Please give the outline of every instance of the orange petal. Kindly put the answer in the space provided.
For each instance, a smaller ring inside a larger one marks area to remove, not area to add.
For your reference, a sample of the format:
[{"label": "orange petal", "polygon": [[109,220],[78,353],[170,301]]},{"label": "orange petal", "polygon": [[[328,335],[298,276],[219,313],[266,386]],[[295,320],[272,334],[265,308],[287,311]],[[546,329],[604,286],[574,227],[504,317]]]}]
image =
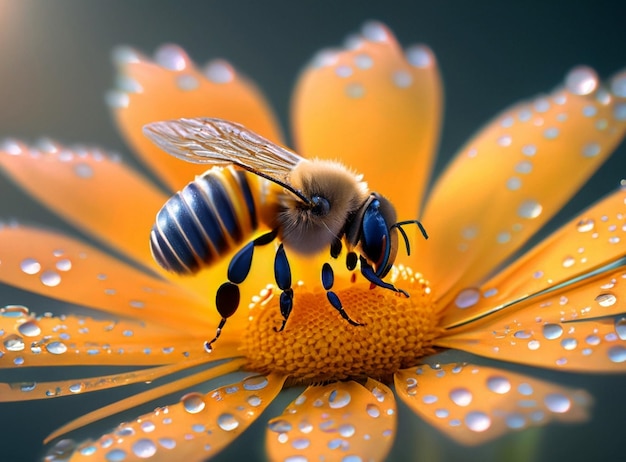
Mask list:
[{"label": "orange petal", "polygon": [[293,120],[296,143],[302,154],[311,157],[338,159],[363,174],[371,189],[385,195],[395,204],[400,219],[418,218],[423,192],[427,182],[439,134],[442,106],[441,83],[434,55],[426,46],[418,45],[402,50],[390,30],[380,23],[370,22],[363,26],[362,35],[348,40],[346,49],[322,51],[304,72],[295,90],[293,109]]},{"label": "orange petal", "polygon": [[[215,360],[220,358],[207,355],[203,348],[204,336],[194,337],[192,333],[184,330],[176,331],[150,323],[124,320],[97,320],[85,317],[70,315],[55,317],[48,315],[37,317],[28,313],[27,307],[19,306],[9,306],[0,310],[0,368],[43,366],[108,365],[156,365],[188,361],[198,358],[205,360]],[[216,354],[222,356],[229,350],[225,341]]]},{"label": "orange petal", "polygon": [[626,240],[626,227],[623,220],[626,215],[626,190],[618,190],[590,208],[564,226],[525,255],[521,257],[479,288],[467,288],[460,291],[444,310],[443,326],[450,327],[464,323],[521,299],[558,285],[609,264],[626,255],[626,249],[623,244]]},{"label": "orange petal", "polygon": [[0,165],[17,184],[38,200],[80,229],[145,264],[153,265],[148,243],[150,230],[157,212],[167,197],[116,157],[108,155],[97,149],[77,148],[71,149],[49,141],[42,143],[40,148],[32,148],[15,141],[7,141],[0,150]]},{"label": "orange petal", "polygon": [[310,386],[286,408],[282,415],[270,420],[266,434],[267,449],[270,460],[363,460],[382,461],[388,453],[396,435],[396,404],[391,390],[379,382],[369,379],[364,386],[352,381],[332,383],[324,386]]},{"label": "orange petal", "polygon": [[[426,243],[418,241],[420,257],[425,269],[420,268],[438,290],[441,296],[454,297],[459,288],[479,283],[509,257],[555,213],[563,206],[610,154],[622,139],[626,128],[626,98],[618,96],[620,86],[613,84],[614,94],[603,88],[597,89],[598,80],[592,69],[580,67],[571,71],[566,78],[565,86],[548,95],[512,107],[493,121],[465,146],[438,182],[427,204],[423,222],[432,237]],[[626,78],[623,74],[614,77],[614,82]]]},{"label": "orange petal", "polygon": [[[471,323],[461,332],[437,339],[436,343],[441,346],[456,348],[483,356],[530,365],[581,372],[609,372],[626,373],[626,320],[624,302],[626,298],[626,270],[622,267],[571,285],[542,297],[536,297],[504,309],[480,322]],[[597,320],[593,318],[616,316],[620,317]]]},{"label": "orange petal", "polygon": [[191,334],[205,335],[217,318],[217,314],[207,308],[206,301],[183,288],[145,274],[119,261],[88,245],[63,235],[24,226],[6,226],[0,229],[0,281],[34,293],[69,302],[81,306],[86,306],[119,316],[147,321]]},{"label": "orange petal", "polygon": [[111,92],[108,99],[119,127],[128,142],[140,156],[173,191],[179,189],[205,170],[206,166],[185,163],[163,152],[143,135],[142,126],[150,122],[185,117],[216,117],[238,122],[272,140],[279,141],[281,137],[277,122],[264,98],[255,85],[235,72],[230,64],[221,60],[212,61],[200,70],[180,47],[173,45],[165,45],[156,50],[154,61],[129,48],[118,49],[114,56],[119,73],[117,89]]},{"label": "orange petal", "polygon": [[483,366],[446,364],[439,366],[423,366],[402,370],[395,374],[396,393],[409,407],[430,424],[457,442],[467,445],[477,445],[496,438],[509,432],[546,424],[552,421],[571,422],[581,422],[588,418],[588,409],[592,399],[584,390],[576,390],[502,370]]},{"label": "orange petal", "polygon": [[216,389],[206,394],[192,392],[182,397],[180,402],[142,416],[130,423],[120,425],[113,433],[102,436],[98,442],[90,442],[80,445],[71,460],[76,461],[84,460],[89,461],[94,460],[94,455],[106,460],[112,460],[116,457],[129,457],[125,460],[147,458],[156,461],[182,460],[187,461],[202,461],[216,454],[236,439],[263,411],[272,401],[282,388],[285,378],[273,375],[249,377],[239,382]]}]

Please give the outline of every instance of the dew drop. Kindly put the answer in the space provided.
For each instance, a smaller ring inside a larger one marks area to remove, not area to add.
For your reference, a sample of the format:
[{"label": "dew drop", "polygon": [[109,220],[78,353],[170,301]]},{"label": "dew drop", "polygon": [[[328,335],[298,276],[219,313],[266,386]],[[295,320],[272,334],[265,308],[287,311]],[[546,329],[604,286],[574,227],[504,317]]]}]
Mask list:
[{"label": "dew drop", "polygon": [[574,258],[570,256],[566,256],[563,260],[562,262],[562,266],[565,268],[569,268],[573,266],[575,264],[575,260]]},{"label": "dew drop", "polygon": [[466,388],[456,388],[451,390],[449,395],[451,400],[456,404],[463,407],[468,406],[471,402],[473,397],[471,392]]},{"label": "dew drop", "polygon": [[233,81],[235,76],[234,70],[232,68],[226,61],[220,60],[215,60],[210,62],[205,66],[204,71],[204,75],[212,82],[218,84],[224,84]]},{"label": "dew drop", "polygon": [[235,429],[239,426],[239,421],[232,414],[228,413],[224,413],[218,416],[217,423],[220,428],[225,431],[231,431]]},{"label": "dew drop", "polygon": [[505,421],[508,428],[515,429],[523,429],[526,425],[526,418],[522,414],[518,413],[514,413],[507,415]]},{"label": "dew drop", "polygon": [[72,264],[70,260],[68,259],[62,259],[58,261],[57,262],[55,266],[60,271],[68,271],[72,268]]},{"label": "dew drop", "polygon": [[132,446],[132,451],[134,455],[140,458],[149,458],[153,456],[156,452],[157,448],[155,444],[151,439],[143,438],[136,441]]},{"label": "dew drop", "polygon": [[361,457],[354,455],[350,455],[343,457],[341,460],[341,462],[363,462]]},{"label": "dew drop", "polygon": [[338,431],[341,436],[346,438],[354,435],[356,431],[355,427],[351,424],[344,424],[339,426]]},{"label": "dew drop", "polygon": [[79,382],[69,386],[69,391],[72,393],[78,393],[82,392],[85,388],[85,387],[84,383],[80,382]]},{"label": "dew drop", "polygon": [[342,408],[349,404],[351,400],[351,396],[349,392],[345,390],[340,390],[334,389],[330,394],[328,399],[330,407],[334,409]]},{"label": "dew drop", "polygon": [[564,349],[569,351],[573,350],[577,347],[578,343],[576,339],[574,338],[565,338],[561,340],[561,345]]},{"label": "dew drop", "polygon": [[59,285],[61,281],[61,276],[56,271],[46,270],[40,275],[40,279],[43,284],[48,287],[54,287]]},{"label": "dew drop", "polygon": [[528,174],[532,172],[533,167],[531,162],[527,160],[523,160],[525,161],[518,162],[515,166],[514,170],[518,173],[523,174]]},{"label": "dew drop", "polygon": [[354,59],[356,67],[360,69],[368,69],[372,67],[373,65],[373,59],[367,54],[363,53],[358,55]]},{"label": "dew drop", "polygon": [[614,294],[610,293],[603,293],[594,298],[596,299],[595,300],[600,306],[605,307],[610,307],[612,306],[617,302],[617,298]]},{"label": "dew drop", "polygon": [[375,418],[379,417],[380,415],[380,409],[374,404],[368,404],[366,407],[366,411],[369,416]]},{"label": "dew drop", "polygon": [[195,414],[201,412],[205,407],[205,402],[202,395],[198,393],[193,392],[185,395],[181,398],[181,400],[186,411],[191,414]]},{"label": "dew drop", "polygon": [[577,224],[577,230],[580,232],[588,232],[593,230],[595,226],[595,221],[592,219],[581,219]]},{"label": "dew drop", "polygon": [[597,89],[599,81],[596,73],[592,68],[585,66],[578,66],[571,70],[566,76],[565,83],[567,90],[576,95],[588,95],[592,93]]},{"label": "dew drop", "polygon": [[356,99],[361,98],[365,95],[365,89],[362,84],[353,82],[353,83],[348,84],[345,89],[346,95],[350,98]]},{"label": "dew drop", "polygon": [[46,345],[46,349],[49,353],[54,354],[62,354],[66,352],[67,350],[67,346],[63,343],[58,341],[55,341],[51,342]]},{"label": "dew drop", "polygon": [[37,274],[41,269],[41,264],[36,260],[32,258],[26,258],[20,263],[20,267],[23,272],[27,274],[32,275]]},{"label": "dew drop", "polygon": [[494,376],[488,378],[487,383],[488,388],[495,393],[500,394],[504,394],[508,393],[511,389],[511,385],[510,381],[506,378],[501,376]]},{"label": "dew drop", "polygon": [[506,182],[506,188],[511,191],[513,191],[517,190],[521,188],[522,182],[520,178],[518,177],[510,177]]},{"label": "dew drop", "polygon": [[612,93],[619,97],[626,98],[626,72],[621,72],[613,77],[610,84]]},{"label": "dew drop", "polygon": [[518,210],[518,214],[521,218],[532,219],[537,218],[542,212],[542,206],[537,201],[533,200],[526,200],[519,206]]},{"label": "dew drop", "polygon": [[475,305],[479,301],[480,297],[480,291],[476,288],[467,288],[460,291],[455,300],[455,305],[461,309],[465,309]]},{"label": "dew drop", "polygon": [[18,330],[20,334],[26,337],[33,337],[37,336],[41,334],[41,329],[35,320],[30,320],[23,323],[18,326]]},{"label": "dew drop", "polygon": [[268,427],[271,431],[279,433],[283,433],[288,432],[292,430],[292,425],[287,421],[283,419],[276,419],[278,420],[273,420],[268,423]]},{"label": "dew drop", "polygon": [[422,401],[426,404],[432,404],[438,401],[438,397],[434,395],[430,394],[429,394],[422,396]]},{"label": "dew drop", "polygon": [[611,347],[608,351],[608,355],[610,360],[615,363],[621,363],[626,361],[626,347],[620,345]]},{"label": "dew drop", "polygon": [[465,423],[470,430],[477,432],[482,432],[488,429],[491,424],[491,420],[488,415],[482,412],[478,411],[473,411],[468,413],[465,417]]},{"label": "dew drop", "polygon": [[382,42],[386,41],[387,37],[387,33],[384,26],[380,23],[376,21],[367,21],[362,27],[361,33],[365,39],[375,42]]},{"label": "dew drop", "polygon": [[519,330],[514,333],[514,337],[520,339],[527,339],[531,337],[532,336],[531,332],[530,332],[526,330]]},{"label": "dew drop", "polygon": [[433,57],[431,52],[429,48],[423,45],[414,45],[407,48],[405,54],[407,60],[409,64],[417,68],[427,68],[433,64]]},{"label": "dew drop", "polygon": [[571,402],[569,398],[562,394],[558,393],[552,393],[545,396],[544,401],[545,405],[551,412],[558,413],[564,413],[568,411],[571,406]]},{"label": "dew drop", "polygon": [[553,340],[559,338],[563,333],[563,328],[558,324],[554,324],[548,323],[543,326],[543,334],[545,338],[549,340]]},{"label": "dew drop", "polygon": [[166,449],[173,449],[176,447],[176,443],[174,439],[165,437],[163,438],[159,438],[158,441],[160,445]]},{"label": "dew drop", "polygon": [[623,317],[615,319],[615,330],[617,334],[621,340],[626,340],[626,317]]},{"label": "dew drop", "polygon": [[343,78],[347,78],[351,76],[353,73],[353,71],[351,67],[346,65],[340,65],[335,68],[335,74],[339,77]]},{"label": "dew drop", "polygon": [[595,157],[601,152],[601,148],[599,144],[595,142],[593,142],[585,145],[582,150],[582,156],[588,158]]},{"label": "dew drop", "polygon": [[545,130],[543,134],[546,139],[554,139],[558,137],[559,133],[559,129],[555,127],[550,127]]},{"label": "dew drop", "polygon": [[411,74],[403,70],[395,72],[392,77],[393,82],[396,87],[401,88],[406,88],[410,87],[413,82],[413,78]]},{"label": "dew drop", "polygon": [[528,342],[528,348],[533,351],[539,349],[540,345],[540,342],[537,340],[532,340]]},{"label": "dew drop", "polygon": [[154,55],[154,59],[156,63],[169,70],[179,71],[185,69],[186,65],[186,56],[184,51],[179,47],[175,45],[164,45],[157,49]]},{"label": "dew drop", "polygon": [[306,438],[299,438],[292,441],[292,446],[294,449],[301,450],[308,448],[310,445],[310,440]]},{"label": "dew drop", "polygon": [[268,381],[266,377],[262,375],[257,376],[249,377],[243,380],[243,389],[251,391],[255,391],[264,389],[268,385]]},{"label": "dew drop", "polygon": [[74,172],[79,178],[86,179],[92,178],[94,175],[94,171],[91,165],[84,162],[77,162],[73,167]]},{"label": "dew drop", "polygon": [[17,352],[24,350],[25,346],[23,339],[19,336],[15,334],[10,334],[4,339],[3,344],[7,351]]},{"label": "dew drop", "polygon": [[249,406],[256,407],[258,407],[262,402],[261,398],[257,395],[249,395],[246,400]]}]

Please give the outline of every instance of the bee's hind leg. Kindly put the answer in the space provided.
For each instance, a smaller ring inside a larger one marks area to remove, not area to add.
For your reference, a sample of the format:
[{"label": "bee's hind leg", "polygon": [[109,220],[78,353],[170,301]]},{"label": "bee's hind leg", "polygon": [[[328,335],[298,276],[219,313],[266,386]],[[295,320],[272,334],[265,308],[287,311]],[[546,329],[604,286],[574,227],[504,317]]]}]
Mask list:
[{"label": "bee's hind leg", "polygon": [[364,277],[373,284],[377,286],[397,292],[402,294],[408,298],[409,294],[405,291],[401,289],[397,288],[392,284],[383,281],[375,272],[371,265],[361,256],[360,258],[361,266],[361,272]]},{"label": "bee's hind leg", "polygon": [[247,277],[251,268],[253,254],[255,247],[266,245],[273,241],[277,235],[277,231],[274,230],[270,232],[262,235],[250,242],[236,253],[231,260],[229,264],[227,275],[229,281],[222,284],[218,289],[216,295],[216,307],[218,312],[222,317],[217,329],[215,337],[210,341],[205,342],[204,347],[209,354],[212,350],[212,345],[220,336],[222,330],[228,318],[235,313],[240,303],[240,291],[238,285],[244,281]]},{"label": "bee's hind leg", "polygon": [[277,332],[281,332],[284,328],[291,312],[293,307],[293,290],[291,287],[291,270],[284,249],[282,242],[278,248],[275,256],[274,267],[275,280],[278,287],[282,292],[280,296],[280,311],[283,319],[280,329],[273,328]]},{"label": "bee's hind leg", "polygon": [[359,323],[351,319],[350,317],[344,309],[339,298],[334,291],[331,290],[334,283],[334,273],[329,263],[324,263],[322,270],[321,276],[322,280],[322,284],[327,293],[327,297],[330,303],[340,314],[346,321],[352,325],[357,326],[364,325],[361,323]]}]

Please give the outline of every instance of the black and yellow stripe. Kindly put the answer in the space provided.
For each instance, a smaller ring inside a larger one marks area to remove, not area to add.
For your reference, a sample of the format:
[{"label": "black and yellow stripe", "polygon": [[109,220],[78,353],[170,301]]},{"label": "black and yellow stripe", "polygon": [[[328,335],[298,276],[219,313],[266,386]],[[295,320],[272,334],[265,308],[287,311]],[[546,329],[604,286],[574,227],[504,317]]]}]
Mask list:
[{"label": "black and yellow stripe", "polygon": [[249,180],[249,174],[231,167],[223,168],[214,167],[195,179],[167,201],[158,213],[150,237],[151,251],[156,261],[165,269],[180,274],[192,274],[220,259],[252,236],[258,225],[257,211]]}]

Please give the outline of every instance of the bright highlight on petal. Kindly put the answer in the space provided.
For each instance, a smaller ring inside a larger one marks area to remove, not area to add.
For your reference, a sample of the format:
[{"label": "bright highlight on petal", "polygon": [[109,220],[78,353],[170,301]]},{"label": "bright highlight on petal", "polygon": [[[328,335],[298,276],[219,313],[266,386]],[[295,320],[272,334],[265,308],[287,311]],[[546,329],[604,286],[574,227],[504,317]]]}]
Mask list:
[{"label": "bright highlight on petal", "polygon": [[299,460],[303,458],[310,460],[383,460],[390,450],[396,431],[396,403],[392,392],[388,387],[369,378],[364,386],[353,381],[332,383],[328,385],[308,387],[302,394],[287,406],[283,414],[269,421],[266,434],[269,457],[273,460]]},{"label": "bright highlight on petal", "polygon": [[[570,73],[567,86],[552,93],[515,106],[496,118],[475,138],[466,145],[438,182],[428,202],[423,219],[431,237],[427,243],[417,242],[424,271],[446,302],[461,289],[482,280],[526,241],[568,200],[603,162],[622,139],[626,128],[626,119],[618,109],[625,104],[626,98],[602,88],[592,91],[593,86],[579,87],[571,82]],[[588,75],[598,85],[597,76]]]},{"label": "bright highlight on petal", "polygon": [[154,58],[150,59],[129,48],[121,48],[113,55],[119,74],[117,89],[110,93],[108,100],[113,111],[120,130],[134,150],[172,190],[178,190],[207,168],[185,163],[165,153],[152,144],[142,133],[142,126],[151,122],[186,117],[216,117],[238,122],[272,140],[279,141],[281,137],[277,122],[267,103],[256,86],[236,72],[228,62],[220,60],[211,61],[202,69],[197,67],[182,49],[175,45],[164,45],[156,50]]},{"label": "bright highlight on petal", "polygon": [[442,107],[441,84],[435,57],[426,46],[418,45],[402,50],[389,29],[377,22],[370,22],[363,27],[361,35],[349,39],[345,49],[322,51],[303,73],[296,88],[293,103],[293,122],[297,148],[307,157],[338,159],[363,174],[371,189],[388,197],[396,207],[400,219],[413,219],[418,217],[423,192],[426,185],[438,139]]},{"label": "bright highlight on petal", "polygon": [[446,364],[434,366],[425,365],[401,371],[395,374],[395,389],[400,398],[412,409],[433,426],[457,442],[468,445],[477,445],[501,436],[507,432],[546,424],[551,421],[578,422],[585,420],[592,398],[582,390],[575,390],[510,372],[483,366]]}]

